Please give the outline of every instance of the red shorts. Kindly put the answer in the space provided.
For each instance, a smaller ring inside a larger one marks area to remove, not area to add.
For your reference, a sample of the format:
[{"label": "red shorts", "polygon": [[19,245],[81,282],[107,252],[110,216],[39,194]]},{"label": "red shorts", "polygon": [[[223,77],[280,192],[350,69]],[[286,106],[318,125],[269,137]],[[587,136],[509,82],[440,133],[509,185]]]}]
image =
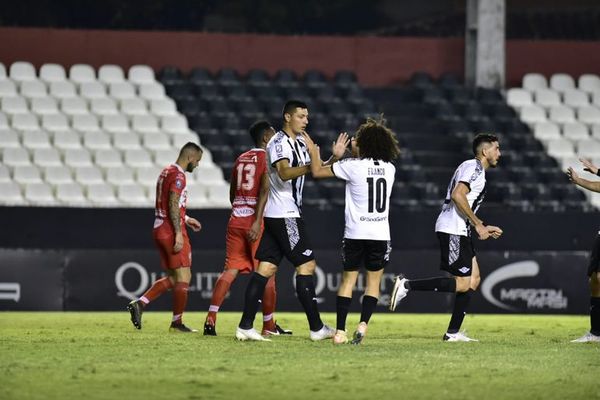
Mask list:
[{"label": "red shorts", "polygon": [[260,236],[255,242],[250,242],[247,237],[248,229],[228,227],[226,235],[226,246],[225,269],[236,269],[242,274],[247,274],[253,272],[258,265],[258,261],[254,257],[260,241]]},{"label": "red shorts", "polygon": [[161,261],[161,266],[165,269],[177,269],[181,267],[189,268],[191,267],[192,255],[190,242],[188,237],[184,234],[184,241],[183,248],[177,253],[172,252],[175,240],[174,236],[160,237],[160,238],[154,235],[154,240],[159,252]]}]

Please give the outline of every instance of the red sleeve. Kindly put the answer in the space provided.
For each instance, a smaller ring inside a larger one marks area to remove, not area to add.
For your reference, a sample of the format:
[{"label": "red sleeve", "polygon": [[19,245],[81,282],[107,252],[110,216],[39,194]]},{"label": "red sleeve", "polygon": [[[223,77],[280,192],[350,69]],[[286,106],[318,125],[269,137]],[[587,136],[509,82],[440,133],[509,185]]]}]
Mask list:
[{"label": "red sleeve", "polygon": [[186,179],[185,174],[181,173],[182,172],[177,172],[174,177],[170,180],[169,185],[169,192],[174,192],[178,194],[181,194],[186,185]]},{"label": "red sleeve", "polygon": [[262,177],[267,171],[267,167],[266,152],[259,152],[258,159],[258,171],[257,176]]}]

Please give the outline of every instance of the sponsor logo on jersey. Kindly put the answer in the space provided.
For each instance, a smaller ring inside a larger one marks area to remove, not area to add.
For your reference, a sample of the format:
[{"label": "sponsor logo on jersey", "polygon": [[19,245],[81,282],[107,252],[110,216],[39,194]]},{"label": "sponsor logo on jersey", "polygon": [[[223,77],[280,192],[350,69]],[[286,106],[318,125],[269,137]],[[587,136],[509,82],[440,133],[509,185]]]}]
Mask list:
[{"label": "sponsor logo on jersey", "polygon": [[232,212],[235,217],[247,217],[255,214],[255,210],[253,208],[249,207],[235,207]]},{"label": "sponsor logo on jersey", "polygon": [[[537,310],[541,309],[562,310],[567,309],[568,303],[568,299],[563,293],[562,289],[551,288],[521,287],[515,287],[515,285],[510,285],[507,281],[518,278],[532,278],[538,275],[540,269],[539,264],[535,261],[530,260],[512,263],[504,266],[496,270],[487,277],[481,286],[481,292],[486,300],[498,307],[507,310],[516,311]],[[500,290],[494,290],[497,286]]]}]

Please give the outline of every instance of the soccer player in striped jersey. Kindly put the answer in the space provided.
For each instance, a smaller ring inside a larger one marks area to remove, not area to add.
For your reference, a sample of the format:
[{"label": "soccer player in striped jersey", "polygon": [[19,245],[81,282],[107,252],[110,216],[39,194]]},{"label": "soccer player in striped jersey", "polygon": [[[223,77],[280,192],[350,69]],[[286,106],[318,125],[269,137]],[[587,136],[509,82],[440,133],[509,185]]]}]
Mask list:
[{"label": "soccer player in striped jersey", "polygon": [[383,120],[369,119],[360,126],[351,142],[352,157],[334,163],[330,166],[321,167],[319,149],[306,134],[305,138],[311,154],[311,171],[314,178],[338,177],[346,182],[345,205],[345,228],[342,246],[343,277],[336,298],[337,329],[333,340],[334,344],[347,344],[346,321],[352,298],[352,294],[361,267],[366,268],[366,286],[362,302],[362,310],[359,324],[353,335],[352,344],[360,344],[365,337],[369,321],[377,305],[384,268],[388,262],[391,249],[391,243],[389,223],[389,202],[395,176],[395,168],[392,162],[398,157],[400,150],[394,133],[386,127]]},{"label": "soccer player in striped jersey", "polygon": [[456,293],[453,311],[447,331],[443,337],[443,341],[456,342],[477,341],[466,336],[460,329],[473,292],[478,288],[480,281],[480,272],[472,240],[473,229],[481,241],[490,238],[498,239],[504,232],[498,227],[486,224],[475,215],[484,198],[486,181],[485,176],[486,169],[496,167],[501,154],[498,138],[491,134],[479,134],[473,139],[472,148],[475,157],[460,164],[454,173],[448,187],[446,196],[435,226],[441,252],[441,269],[453,275],[453,277],[440,277],[417,280],[409,280],[401,276],[396,277],[390,304],[390,310],[394,311],[400,301],[411,291],[431,291]]},{"label": "soccer player in striped jersey", "polygon": [[[600,342],[600,231],[594,242],[588,267],[588,272],[590,292],[590,331],[581,337],[577,339],[572,340],[573,343],[594,342]],[[596,181],[590,181],[579,176],[572,167],[569,167],[567,174],[570,180],[577,185],[593,192],[600,192],[600,182]],[[589,160],[581,159],[585,171],[587,171],[595,175],[600,175],[600,169]]]},{"label": "soccer player in striped jersey", "polygon": [[[276,133],[267,145],[268,165],[270,188],[264,215],[264,231],[256,255],[259,265],[251,277],[246,289],[243,314],[236,332],[236,338],[240,340],[267,340],[253,328],[253,323],[268,280],[276,271],[283,257],[287,258],[296,268],[296,294],[306,314],[310,331],[310,339],[315,341],[332,337],[335,331],[323,323],[318,310],[313,276],[316,266],[313,250],[301,214],[304,175],[310,171],[310,160],[307,147],[302,135],[308,124],[308,108],[305,103],[291,99],[284,105],[282,130]],[[332,159],[327,162],[329,164],[344,155],[347,145],[339,140],[334,143]]]},{"label": "soccer player in striped jersey", "polygon": [[[248,274],[254,271],[258,265],[255,255],[262,233],[263,225],[263,215],[269,191],[265,146],[276,133],[268,121],[258,121],[252,125],[249,132],[256,146],[243,153],[237,158],[232,170],[230,182],[230,201],[232,205],[232,210],[227,229],[226,238],[226,252],[224,270],[216,282],[204,326],[204,335],[217,336],[216,329],[217,314],[232,284],[239,274]],[[267,283],[262,301],[263,321],[262,335],[268,335],[291,334],[292,332],[284,329],[277,325],[273,317],[276,299],[275,276],[271,276]]]}]

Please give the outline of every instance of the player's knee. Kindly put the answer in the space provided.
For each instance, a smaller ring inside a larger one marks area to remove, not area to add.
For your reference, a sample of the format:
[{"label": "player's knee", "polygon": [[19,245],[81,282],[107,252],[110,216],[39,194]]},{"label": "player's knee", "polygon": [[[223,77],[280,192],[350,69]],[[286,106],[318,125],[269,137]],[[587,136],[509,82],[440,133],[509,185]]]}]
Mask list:
[{"label": "player's knee", "polygon": [[478,289],[479,285],[480,285],[481,279],[479,276],[472,276],[471,279],[470,285],[470,289],[474,291]]},{"label": "player's knee", "polygon": [[471,281],[469,277],[456,277],[456,292],[467,292],[470,288],[470,283]]},{"label": "player's knee", "polygon": [[296,270],[298,274],[303,275],[313,275],[315,271],[316,267],[316,261],[312,260],[308,262],[300,265],[296,267]]},{"label": "player's knee", "polygon": [[256,271],[259,274],[265,277],[269,278],[275,274],[277,269],[277,266],[267,262],[261,262],[258,267]]}]

